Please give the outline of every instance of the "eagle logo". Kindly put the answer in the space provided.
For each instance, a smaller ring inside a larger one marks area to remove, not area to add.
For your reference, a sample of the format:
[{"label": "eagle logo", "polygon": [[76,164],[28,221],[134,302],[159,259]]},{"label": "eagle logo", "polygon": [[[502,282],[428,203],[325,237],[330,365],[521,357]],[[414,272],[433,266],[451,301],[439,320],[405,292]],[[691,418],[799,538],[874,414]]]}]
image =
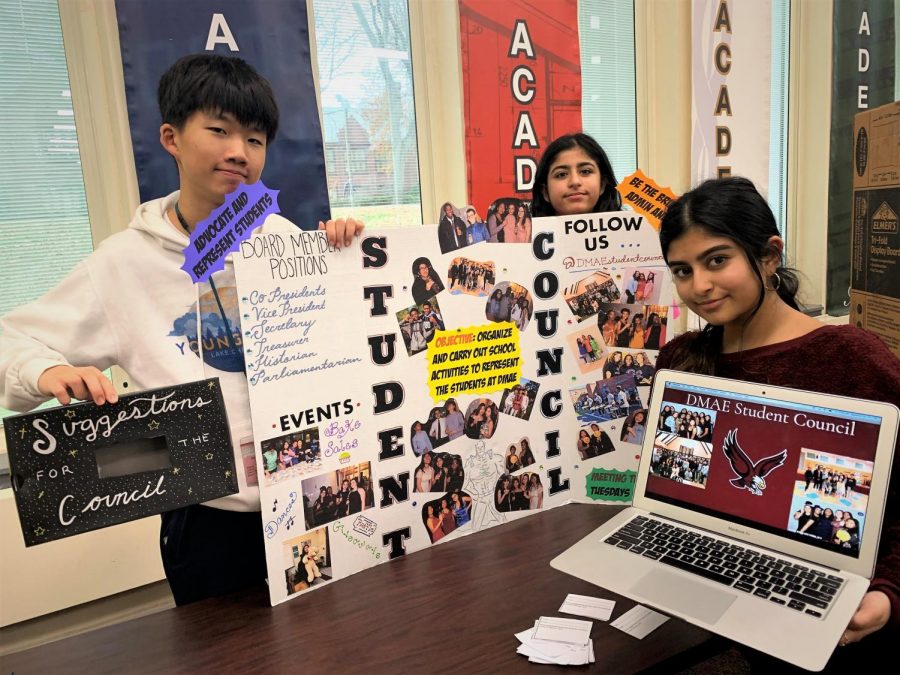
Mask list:
[{"label": "eagle logo", "polygon": [[765,477],[774,470],[785,463],[787,456],[786,448],[778,453],[753,462],[740,446],[737,440],[737,430],[733,429],[727,433],[722,448],[723,452],[728,460],[734,473],[738,476],[729,482],[738,489],[746,489],[754,495],[761,496],[766,486]]}]

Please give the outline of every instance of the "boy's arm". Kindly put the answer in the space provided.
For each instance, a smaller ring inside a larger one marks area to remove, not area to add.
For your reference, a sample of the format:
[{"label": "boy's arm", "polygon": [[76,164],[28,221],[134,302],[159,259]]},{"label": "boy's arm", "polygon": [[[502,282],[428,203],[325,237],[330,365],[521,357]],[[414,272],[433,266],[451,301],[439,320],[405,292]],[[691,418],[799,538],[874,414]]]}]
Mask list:
[{"label": "boy's arm", "polygon": [[62,403],[70,402],[69,389],[77,398],[115,400],[115,392],[111,384],[100,371],[116,363],[116,342],[85,265],[80,263],[67,278],[39,300],[16,309],[0,319],[0,406],[19,411],[30,410],[53,395],[58,395]]}]

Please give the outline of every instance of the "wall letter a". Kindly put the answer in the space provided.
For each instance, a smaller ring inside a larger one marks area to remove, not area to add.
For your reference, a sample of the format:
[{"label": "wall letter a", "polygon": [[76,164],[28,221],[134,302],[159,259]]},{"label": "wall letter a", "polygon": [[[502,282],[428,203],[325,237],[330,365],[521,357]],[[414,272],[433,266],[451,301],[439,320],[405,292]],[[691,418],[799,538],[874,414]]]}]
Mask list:
[{"label": "wall letter a", "polygon": [[219,13],[214,13],[212,18],[205,48],[206,52],[214,50],[216,44],[226,44],[232,52],[236,52],[240,51],[238,46],[223,14]]}]

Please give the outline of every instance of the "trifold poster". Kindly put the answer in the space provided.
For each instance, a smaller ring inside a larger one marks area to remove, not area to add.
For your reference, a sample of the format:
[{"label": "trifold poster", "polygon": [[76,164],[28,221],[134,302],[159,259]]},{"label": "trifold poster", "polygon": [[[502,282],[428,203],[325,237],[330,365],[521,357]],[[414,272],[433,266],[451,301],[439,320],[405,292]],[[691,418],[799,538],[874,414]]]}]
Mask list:
[{"label": "trifold poster", "polygon": [[235,258],[265,534],[272,604],[394,558],[572,501],[630,501],[645,424],[647,399],[657,351],[667,340],[672,291],[654,228],[637,212],[617,212],[575,217],[534,219],[520,243],[476,243],[441,251],[437,226],[364,232],[348,249],[333,251],[321,232],[269,231],[243,243]]}]

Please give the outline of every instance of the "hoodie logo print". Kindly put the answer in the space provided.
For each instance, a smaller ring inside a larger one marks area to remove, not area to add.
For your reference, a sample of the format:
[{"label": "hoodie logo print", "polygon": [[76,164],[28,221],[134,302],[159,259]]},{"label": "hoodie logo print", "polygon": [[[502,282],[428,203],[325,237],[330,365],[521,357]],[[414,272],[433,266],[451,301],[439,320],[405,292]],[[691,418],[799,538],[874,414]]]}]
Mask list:
[{"label": "hoodie logo print", "polygon": [[[225,316],[223,320],[213,291],[206,286],[208,290],[199,295],[201,331],[197,328],[197,302],[193,303],[187,312],[174,320],[172,330],[168,335],[172,337],[184,337],[187,347],[195,356],[199,356],[202,347],[203,362],[208,366],[225,372],[244,372],[245,368],[236,288],[232,286],[216,286]],[[186,355],[185,345],[179,345],[181,352]]]}]

